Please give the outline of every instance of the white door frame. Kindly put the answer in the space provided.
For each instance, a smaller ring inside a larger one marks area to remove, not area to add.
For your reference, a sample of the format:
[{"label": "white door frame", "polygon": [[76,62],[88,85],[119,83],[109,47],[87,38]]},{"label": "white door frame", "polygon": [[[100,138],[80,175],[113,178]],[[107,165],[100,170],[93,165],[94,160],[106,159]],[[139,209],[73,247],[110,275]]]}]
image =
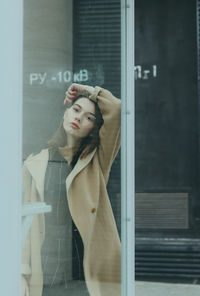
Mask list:
[{"label": "white door frame", "polygon": [[21,295],[20,290],[21,283],[20,274],[21,240],[20,236],[21,230],[21,148],[22,138],[21,140],[22,131],[22,52],[23,44],[22,40],[23,24],[23,5],[22,0],[0,0],[0,34],[1,38],[0,55],[0,63],[1,67],[0,74],[0,95],[1,99],[0,114],[0,133],[1,137],[0,154],[0,198],[1,202],[0,213],[0,231],[1,235],[0,246],[0,260],[1,264],[0,275],[1,286],[0,295],[17,296]]}]

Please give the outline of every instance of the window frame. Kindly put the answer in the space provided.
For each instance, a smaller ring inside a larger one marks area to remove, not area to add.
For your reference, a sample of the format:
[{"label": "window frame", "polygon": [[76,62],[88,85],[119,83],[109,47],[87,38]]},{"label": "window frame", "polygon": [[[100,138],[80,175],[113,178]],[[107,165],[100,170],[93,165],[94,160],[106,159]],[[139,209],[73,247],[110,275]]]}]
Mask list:
[{"label": "window frame", "polygon": [[135,99],[134,90],[134,15],[134,1],[128,0],[121,0],[121,46],[122,44],[121,50],[122,54],[121,58],[122,62],[121,73],[121,96],[122,100],[121,123],[122,139],[121,148],[121,184],[122,188],[121,213],[121,224],[122,256],[122,296],[135,296],[135,245],[134,206],[135,184],[134,171],[135,165],[134,154],[134,141],[135,135],[134,116],[135,118],[134,109],[134,103]]},{"label": "window frame", "polygon": [[0,152],[1,158],[1,179],[0,194],[1,198],[0,217],[0,229],[2,237],[0,249],[0,258],[2,267],[0,272],[1,284],[1,294],[10,296],[15,295],[21,295],[21,277],[20,279],[21,261],[21,180],[22,124],[22,62],[23,40],[23,0],[18,0],[12,1],[2,0],[0,3],[0,20],[1,24],[0,28],[2,45],[0,49],[1,69],[0,75],[1,85],[1,114],[0,118],[1,140]]}]

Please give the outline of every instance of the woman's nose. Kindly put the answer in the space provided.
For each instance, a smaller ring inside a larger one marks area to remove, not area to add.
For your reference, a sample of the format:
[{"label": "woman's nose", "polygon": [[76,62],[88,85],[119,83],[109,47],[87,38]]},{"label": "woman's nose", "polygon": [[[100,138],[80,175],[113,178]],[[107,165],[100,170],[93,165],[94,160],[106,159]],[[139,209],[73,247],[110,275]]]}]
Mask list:
[{"label": "woman's nose", "polygon": [[80,114],[75,116],[75,120],[79,122],[81,121],[81,115]]}]

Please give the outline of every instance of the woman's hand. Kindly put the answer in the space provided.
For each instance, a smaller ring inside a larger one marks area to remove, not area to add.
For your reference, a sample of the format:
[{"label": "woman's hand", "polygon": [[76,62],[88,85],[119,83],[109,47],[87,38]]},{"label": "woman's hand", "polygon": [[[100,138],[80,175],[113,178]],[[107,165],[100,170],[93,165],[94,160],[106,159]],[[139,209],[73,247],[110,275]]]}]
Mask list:
[{"label": "woman's hand", "polygon": [[77,84],[73,83],[68,89],[65,94],[66,94],[65,100],[64,101],[64,105],[68,103],[70,103],[78,96],[86,91],[85,85]]}]

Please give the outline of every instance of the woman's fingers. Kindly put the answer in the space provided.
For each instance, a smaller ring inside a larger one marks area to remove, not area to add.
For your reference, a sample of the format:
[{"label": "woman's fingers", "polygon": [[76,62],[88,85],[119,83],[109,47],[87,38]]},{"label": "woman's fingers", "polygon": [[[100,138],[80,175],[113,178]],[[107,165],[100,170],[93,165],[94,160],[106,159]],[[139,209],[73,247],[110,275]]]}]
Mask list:
[{"label": "woman's fingers", "polygon": [[74,91],[78,93],[79,94],[84,91],[84,85],[73,83],[70,87],[69,89],[72,91]]},{"label": "woman's fingers", "polygon": [[66,94],[66,96],[64,100],[64,105],[72,102],[73,99],[71,98],[72,97]]},{"label": "woman's fingers", "polygon": [[64,102],[64,104],[70,103],[74,100],[72,99],[75,99],[77,95],[76,92],[72,91],[68,91],[64,94],[66,94]]},{"label": "woman's fingers", "polygon": [[82,93],[83,91],[84,93],[85,87],[85,86],[80,84],[76,84],[74,83],[68,88],[67,93],[68,94],[72,96],[76,96]]},{"label": "woman's fingers", "polygon": [[72,99],[76,98],[77,94],[75,93],[70,92],[66,92],[66,96],[67,98]]},{"label": "woman's fingers", "polygon": [[66,94],[65,101],[64,99],[64,104],[70,103],[80,94],[84,91],[84,85],[77,84],[73,83],[68,89],[65,94]]},{"label": "woman's fingers", "polygon": [[72,102],[73,101],[67,98],[65,98],[64,102],[64,106],[65,105]]},{"label": "woman's fingers", "polygon": [[71,97],[76,97],[77,96],[77,92],[75,91],[69,91],[68,90],[67,95]]}]

